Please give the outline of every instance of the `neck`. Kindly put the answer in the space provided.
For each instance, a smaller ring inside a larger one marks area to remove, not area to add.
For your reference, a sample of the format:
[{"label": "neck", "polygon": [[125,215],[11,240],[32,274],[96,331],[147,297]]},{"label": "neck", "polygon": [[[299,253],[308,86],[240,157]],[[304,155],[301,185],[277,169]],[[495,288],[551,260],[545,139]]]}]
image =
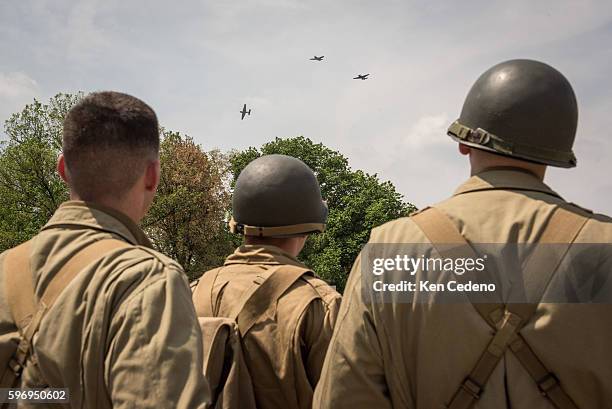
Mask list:
[{"label": "neck", "polygon": [[522,167],[508,166],[492,166],[488,167],[476,169],[472,168],[471,171],[471,176],[473,176],[487,171],[504,170],[519,172],[526,173],[534,177],[543,182],[544,180],[544,174],[534,172],[533,170]]},{"label": "neck", "polygon": [[136,225],[142,220],[142,212],[139,210],[142,209],[142,204],[139,205],[138,201],[134,197],[130,197],[131,195],[127,194],[126,197],[116,198],[108,197],[89,199],[82,198],[74,192],[70,192],[70,200],[86,201],[101,205],[115,210],[124,214],[132,220]]},{"label": "neck", "polygon": [[493,154],[479,150],[473,149],[470,152],[471,176],[487,170],[498,168],[516,169],[521,171],[525,171],[533,175],[543,182],[546,172],[546,166],[521,160]]},{"label": "neck", "polygon": [[245,236],[244,242],[248,245],[271,245],[279,248],[285,252],[293,256],[293,257],[297,257],[301,250],[301,246],[299,246],[299,241],[295,238],[283,238],[263,237],[263,238],[252,236]]}]

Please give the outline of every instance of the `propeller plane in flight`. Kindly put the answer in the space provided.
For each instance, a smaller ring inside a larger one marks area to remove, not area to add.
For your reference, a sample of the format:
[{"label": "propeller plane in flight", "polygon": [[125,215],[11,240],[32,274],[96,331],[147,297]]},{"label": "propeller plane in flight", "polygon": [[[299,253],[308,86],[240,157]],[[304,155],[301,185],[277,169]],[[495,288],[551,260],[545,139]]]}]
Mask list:
[{"label": "propeller plane in flight", "polygon": [[244,104],[243,109],[240,111],[239,111],[242,115],[241,120],[244,120],[245,116],[248,115],[250,116],[251,112],[251,110],[250,108],[247,112],[246,104]]}]

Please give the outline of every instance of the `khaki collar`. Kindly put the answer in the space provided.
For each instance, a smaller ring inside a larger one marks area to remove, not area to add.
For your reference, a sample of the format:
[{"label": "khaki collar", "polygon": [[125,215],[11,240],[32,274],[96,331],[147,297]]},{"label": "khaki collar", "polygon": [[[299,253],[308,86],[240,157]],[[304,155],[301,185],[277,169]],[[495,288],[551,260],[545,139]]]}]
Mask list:
[{"label": "khaki collar", "polygon": [[224,265],[241,264],[259,264],[276,265],[287,264],[302,267],[306,266],[297,260],[297,259],[281,249],[275,246],[269,245],[242,245],[236,249],[234,253],[227,258]]},{"label": "khaki collar", "polygon": [[453,194],[456,195],[477,191],[494,190],[511,190],[534,191],[551,195],[563,199],[560,195],[554,191],[537,177],[531,173],[522,169],[501,167],[499,168],[491,168],[473,176],[461,185]]},{"label": "khaki collar", "polygon": [[132,244],[139,245],[152,248],[151,243],[139,226],[135,223],[126,215],[114,209],[102,205],[89,202],[79,201],[68,201],[61,204],[47,224],[43,228],[43,230],[51,229],[61,227],[84,228],[89,228],[111,233],[115,234],[120,236]]}]

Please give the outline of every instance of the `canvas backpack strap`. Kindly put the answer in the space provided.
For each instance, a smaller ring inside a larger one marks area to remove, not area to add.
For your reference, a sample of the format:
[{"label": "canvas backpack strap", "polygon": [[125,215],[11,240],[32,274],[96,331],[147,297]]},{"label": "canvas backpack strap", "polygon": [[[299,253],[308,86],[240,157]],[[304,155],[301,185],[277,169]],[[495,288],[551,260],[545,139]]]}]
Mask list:
[{"label": "canvas backpack strap", "polygon": [[[410,217],[421,230],[436,250],[440,257],[445,258],[470,258],[474,259],[478,257],[472,246],[470,244],[457,229],[454,224],[445,213],[434,207],[428,207]],[[494,329],[501,316],[500,312],[503,311],[503,305],[500,300],[495,299],[485,300],[481,298],[476,302],[472,302],[473,306],[481,316]],[[469,277],[465,274],[457,277],[457,281],[467,281]],[[469,298],[473,293],[468,293]],[[490,295],[487,292],[484,296]]]},{"label": "canvas backpack strap", "polygon": [[537,356],[520,333],[509,346],[509,347],[522,365],[536,383],[541,393],[545,396],[559,409],[578,409],[577,406],[563,388],[559,380],[554,373],[550,372]]},{"label": "canvas backpack strap", "polygon": [[8,260],[5,265],[6,295],[11,312],[21,335],[19,344],[15,353],[9,364],[13,379],[11,383],[16,384],[25,366],[31,350],[32,339],[38,330],[41,322],[47,312],[61,293],[80,272],[89,264],[114,250],[131,246],[128,243],[114,239],[104,239],[88,245],[76,253],[63,265],[47,286],[38,304],[36,304],[32,273],[30,267],[30,244],[24,249],[19,247],[7,254]]},{"label": "canvas backpack strap", "polygon": [[[576,409],[576,406],[564,390],[555,375],[548,371],[518,331],[530,320],[537,310],[537,303],[503,305],[476,303],[474,306],[488,323],[495,322],[496,333],[472,370],[462,383],[448,406],[449,409],[470,409],[480,397],[490,376],[508,348],[513,351],[521,363],[537,384],[541,392],[559,409]],[[540,299],[571,245],[588,219],[562,208],[557,208],[543,232],[540,243],[560,243],[565,245],[551,257],[550,253],[537,252],[530,257],[525,268],[525,276],[536,289],[532,295]],[[434,208],[430,208],[414,216],[414,220],[435,247],[444,244],[455,243],[459,245],[463,254],[469,253],[471,247],[444,213]]]},{"label": "canvas backpack strap", "polygon": [[290,265],[281,265],[275,268],[272,272],[255,291],[251,294],[235,317],[241,336],[244,337],[261,316],[265,313],[272,303],[276,302],[297,280],[305,274],[311,273],[310,270],[302,267]]},{"label": "canvas backpack strap", "polygon": [[[20,332],[28,325],[36,309],[34,297],[34,289],[30,267],[31,241],[28,241],[7,252],[3,266],[5,286],[5,295],[10,312],[16,325]],[[8,388],[15,387],[22,370],[22,367],[16,357],[17,350],[8,363],[9,368],[5,371],[0,383],[0,388]],[[18,348],[22,346],[20,343]]]},{"label": "canvas backpack strap", "polygon": [[34,314],[36,310],[36,303],[34,297],[34,288],[30,265],[30,257],[32,246],[31,241],[27,241],[8,252],[5,258],[4,267],[6,296],[9,309],[12,317],[16,325],[19,329],[26,327]]},{"label": "canvas backpack strap", "polygon": [[[531,256],[525,269],[529,273],[526,277],[527,283],[526,287],[535,289],[530,299],[541,299],[551,281],[555,271],[557,271],[562,261],[580,232],[590,219],[562,207],[557,207],[538,242],[542,244],[554,244],[553,251],[542,249]],[[559,409],[577,409],[576,405],[564,390],[558,378],[547,369],[520,333],[519,332],[509,347],[522,365],[530,375],[537,385],[540,391],[544,395]],[[507,310],[523,318],[523,326],[535,314],[538,304],[532,303],[530,304],[508,304]]]},{"label": "canvas backpack strap", "polygon": [[[563,207],[557,207],[543,231],[538,243],[547,245],[549,246],[542,246],[539,252],[532,255],[526,268],[527,271],[537,273],[525,275],[526,288],[532,288],[532,294],[528,294],[530,299],[536,300],[540,300],[549,284],[556,270],[565,256],[580,232],[586,224],[589,218],[571,211]],[[545,279],[542,279],[542,272],[546,272]],[[547,253],[542,255],[537,253]]]},{"label": "canvas backpack strap", "polygon": [[[480,397],[487,381],[500,360],[517,329],[519,323],[515,317],[507,316],[502,321],[490,342],[476,364],[457,390],[448,406],[449,409],[470,409]],[[434,247],[439,256],[445,258],[476,258],[477,256],[473,248],[457,229],[451,220],[441,211],[434,207],[429,207],[411,217]],[[489,303],[472,302],[472,305],[486,322],[495,328],[495,321],[494,317],[497,311],[503,311],[503,304],[493,301]],[[458,280],[464,279],[466,275],[458,276]]]},{"label": "canvas backpack strap", "polygon": [[213,297],[214,284],[222,268],[220,267],[204,273],[198,280],[198,284],[193,292],[193,297],[195,309],[198,317],[215,317]]}]

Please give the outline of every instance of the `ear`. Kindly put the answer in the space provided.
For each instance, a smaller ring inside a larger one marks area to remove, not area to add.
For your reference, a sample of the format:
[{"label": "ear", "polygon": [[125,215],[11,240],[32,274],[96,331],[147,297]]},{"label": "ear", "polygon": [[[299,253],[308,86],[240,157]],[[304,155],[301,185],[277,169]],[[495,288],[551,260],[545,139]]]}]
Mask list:
[{"label": "ear", "polygon": [[61,178],[64,182],[68,184],[68,180],[66,168],[64,155],[61,153],[58,157],[57,168],[57,170]]},{"label": "ear", "polygon": [[299,236],[298,236],[294,238],[295,256],[296,257],[300,254],[304,247],[308,236],[307,234]]},{"label": "ear", "polygon": [[158,186],[160,178],[160,164],[159,160],[157,160],[148,162],[145,173],[145,190],[155,192]]},{"label": "ear", "polygon": [[471,151],[471,149],[470,147],[460,143],[458,145],[459,152],[463,155],[469,155]]}]

